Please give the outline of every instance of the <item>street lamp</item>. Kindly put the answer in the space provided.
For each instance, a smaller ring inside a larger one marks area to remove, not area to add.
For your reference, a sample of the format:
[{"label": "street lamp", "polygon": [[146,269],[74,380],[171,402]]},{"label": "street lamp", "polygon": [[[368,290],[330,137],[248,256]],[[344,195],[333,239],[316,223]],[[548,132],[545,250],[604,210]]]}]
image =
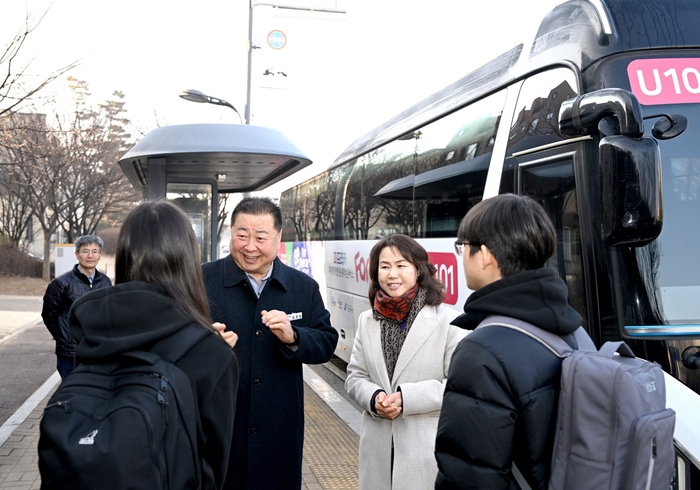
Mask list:
[{"label": "street lamp", "polygon": [[238,116],[242,125],[243,121],[241,116],[237,109],[230,103],[222,99],[206,95],[199,90],[191,89],[187,89],[189,90],[184,90],[179,93],[179,97],[186,100],[198,103],[207,103],[224,106],[228,107],[234,110]]}]

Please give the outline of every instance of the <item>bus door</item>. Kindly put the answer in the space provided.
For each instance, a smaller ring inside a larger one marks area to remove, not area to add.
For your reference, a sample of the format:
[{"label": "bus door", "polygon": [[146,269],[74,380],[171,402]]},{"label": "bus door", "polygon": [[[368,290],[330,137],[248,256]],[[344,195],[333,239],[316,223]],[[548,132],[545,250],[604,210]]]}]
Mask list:
[{"label": "bus door", "polygon": [[[559,146],[541,151],[529,151],[513,154],[515,165],[515,188],[517,194],[530,196],[542,205],[549,215],[556,229],[557,243],[555,252],[547,264],[557,270],[568,286],[571,305],[581,314],[588,329],[590,315],[589,306],[589,295],[586,285],[586,261],[583,256],[581,216],[579,201],[580,197],[577,191],[575,169],[582,166],[575,163],[583,158],[583,143],[578,142]],[[592,337],[596,340],[595,332],[591,332]]]}]

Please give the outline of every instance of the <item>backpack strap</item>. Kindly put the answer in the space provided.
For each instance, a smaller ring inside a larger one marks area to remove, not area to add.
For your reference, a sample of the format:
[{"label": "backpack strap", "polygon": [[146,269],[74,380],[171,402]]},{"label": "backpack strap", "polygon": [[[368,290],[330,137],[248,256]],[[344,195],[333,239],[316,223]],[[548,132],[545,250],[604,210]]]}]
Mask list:
[{"label": "backpack strap", "polygon": [[492,326],[499,326],[515,330],[537,341],[559,358],[564,358],[571,354],[572,350],[595,350],[595,346],[583,327],[580,327],[571,334],[563,337],[519,319],[511,317],[496,315],[492,315],[486,317],[476,328],[480,328]]},{"label": "backpack strap", "polygon": [[597,350],[595,344],[589,335],[584,328],[580,325],[571,335],[576,342],[576,347],[578,350],[595,351]]},{"label": "backpack strap", "polygon": [[599,352],[603,357],[611,358],[617,353],[624,357],[635,358],[635,356],[629,345],[622,341],[614,342],[611,341],[604,343]]},{"label": "backpack strap", "polygon": [[511,470],[513,477],[519,486],[520,490],[532,490],[532,487],[528,483],[514,462],[513,461]]},{"label": "backpack strap", "polygon": [[[170,377],[169,381],[180,386],[191,386],[188,391],[183,390],[175,393],[181,412],[184,426],[192,447],[198,448],[198,434],[203,433],[195,390],[186,374],[174,364],[182,357],[197,343],[212,332],[204,326],[192,323],[182,328],[175,333],[160,341],[148,352],[139,352],[133,353],[152,356],[157,360],[161,359],[172,364],[173,368],[169,369]],[[202,469],[201,464],[196,467],[196,480],[200,483],[198,489],[202,484]]]}]

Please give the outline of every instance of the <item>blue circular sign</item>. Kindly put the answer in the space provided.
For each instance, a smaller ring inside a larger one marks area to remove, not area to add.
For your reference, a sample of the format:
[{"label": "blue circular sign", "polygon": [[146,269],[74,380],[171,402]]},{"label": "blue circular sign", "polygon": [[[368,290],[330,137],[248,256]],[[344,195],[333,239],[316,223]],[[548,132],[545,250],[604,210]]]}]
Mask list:
[{"label": "blue circular sign", "polygon": [[282,31],[278,30],[272,30],[268,35],[267,41],[270,47],[274,49],[282,49],[286,44],[286,36]]}]

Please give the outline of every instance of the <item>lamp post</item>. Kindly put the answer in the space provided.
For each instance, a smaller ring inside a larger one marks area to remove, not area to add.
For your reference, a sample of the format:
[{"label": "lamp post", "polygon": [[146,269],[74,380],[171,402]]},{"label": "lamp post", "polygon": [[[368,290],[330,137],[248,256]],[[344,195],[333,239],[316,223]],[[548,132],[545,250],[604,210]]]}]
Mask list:
[{"label": "lamp post", "polygon": [[253,33],[253,6],[254,8],[253,0],[249,0],[249,15],[248,38],[247,82],[247,89],[245,111],[245,123],[250,125],[251,117],[251,101],[252,79],[252,72],[253,50],[260,47],[253,45],[253,41],[252,37]]},{"label": "lamp post", "polygon": [[239,118],[242,125],[243,121],[240,114],[236,108],[230,103],[222,99],[221,99],[207,95],[198,90],[192,89],[187,89],[189,90],[184,90],[179,93],[179,97],[185,100],[198,103],[207,103],[229,107],[235,111]]}]

